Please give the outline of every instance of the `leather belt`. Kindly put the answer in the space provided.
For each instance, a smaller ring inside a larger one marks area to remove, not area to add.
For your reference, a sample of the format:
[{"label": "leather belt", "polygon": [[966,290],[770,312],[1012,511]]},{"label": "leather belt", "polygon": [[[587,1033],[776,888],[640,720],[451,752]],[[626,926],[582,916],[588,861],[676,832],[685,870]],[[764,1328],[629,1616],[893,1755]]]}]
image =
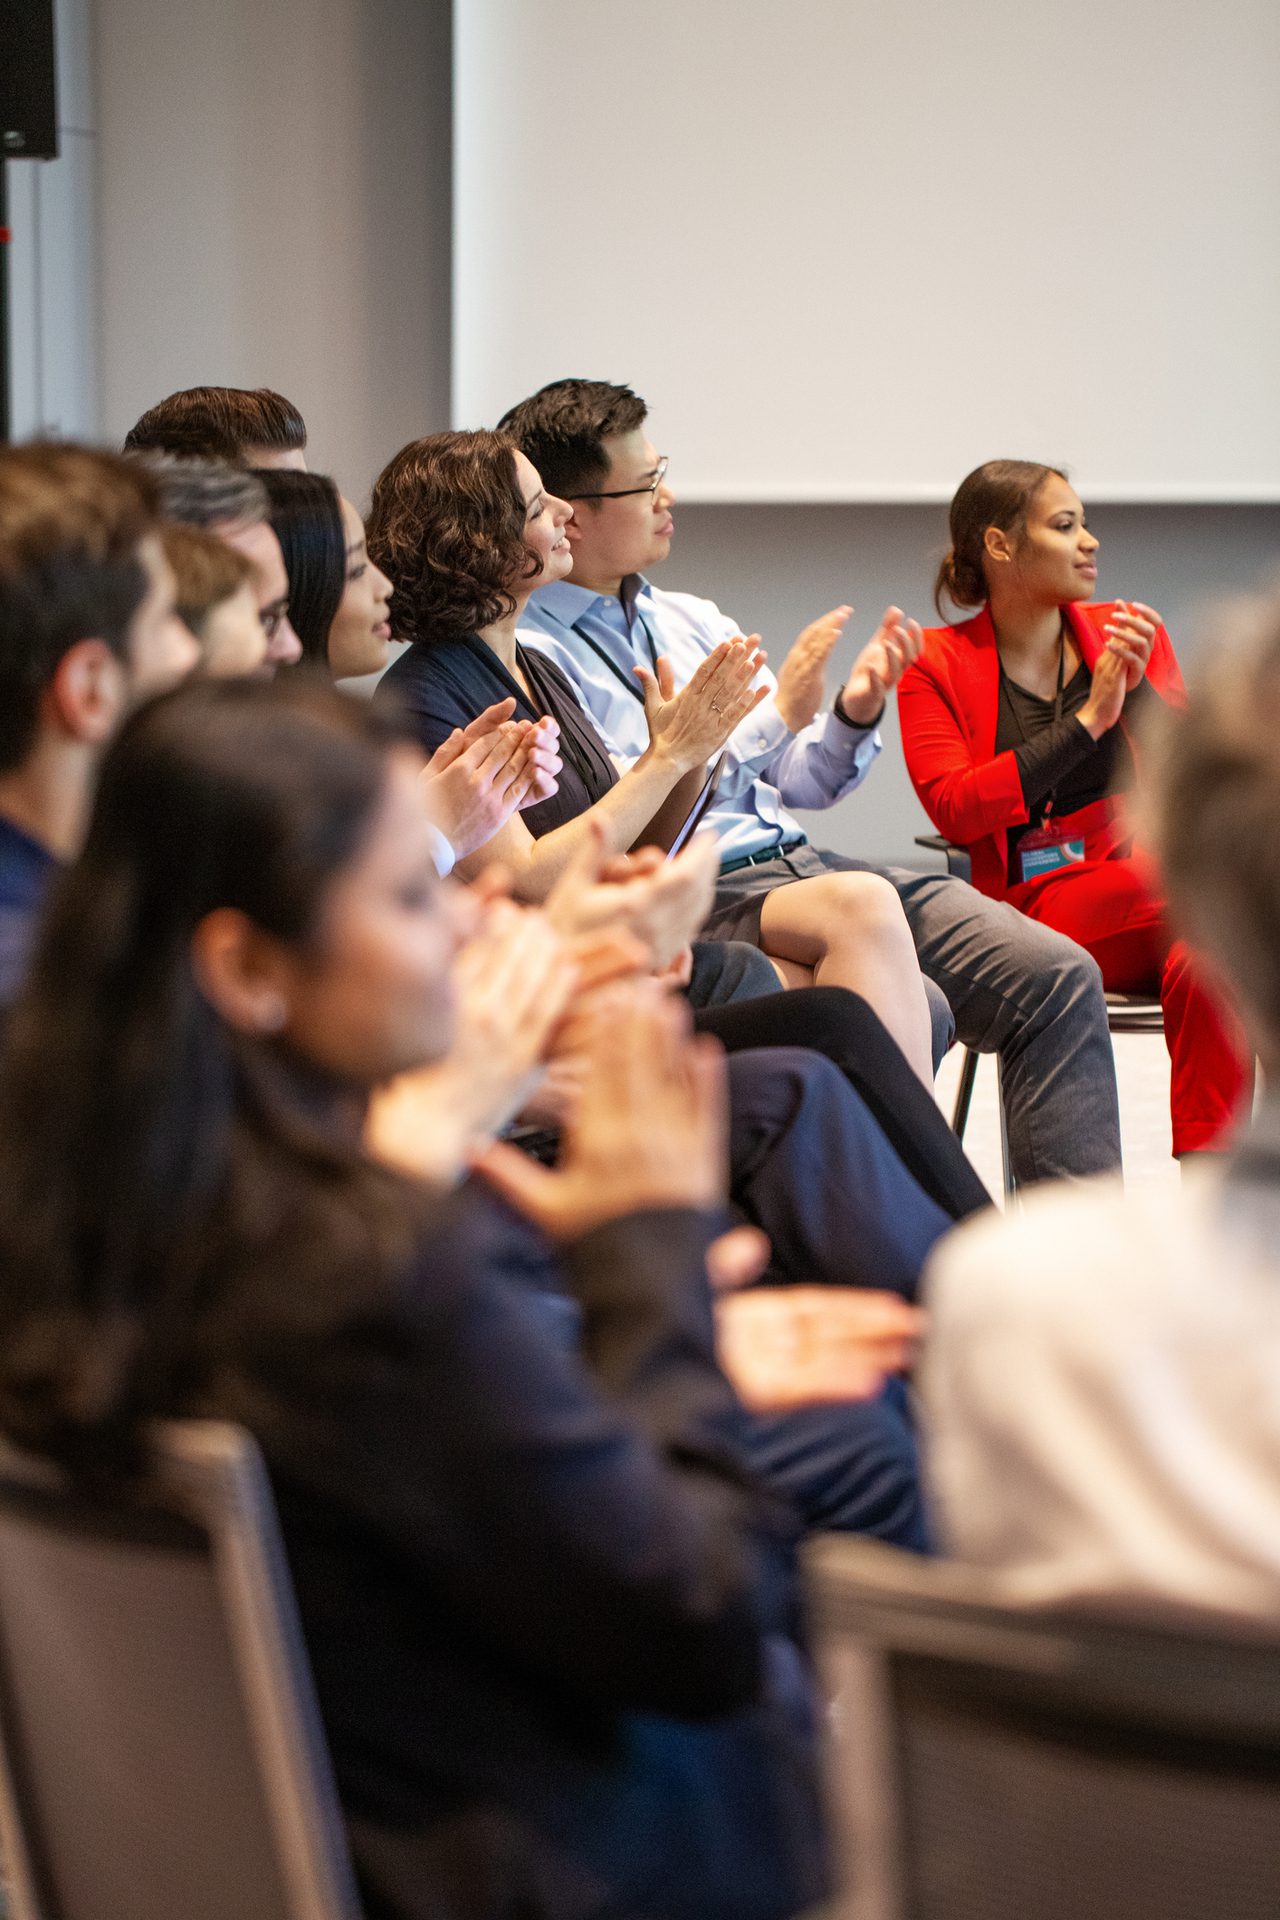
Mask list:
[{"label": "leather belt", "polygon": [[722,863],[720,870],[721,878],[739,870],[767,863],[780,858],[808,844],[806,837],[802,835],[757,852]]}]

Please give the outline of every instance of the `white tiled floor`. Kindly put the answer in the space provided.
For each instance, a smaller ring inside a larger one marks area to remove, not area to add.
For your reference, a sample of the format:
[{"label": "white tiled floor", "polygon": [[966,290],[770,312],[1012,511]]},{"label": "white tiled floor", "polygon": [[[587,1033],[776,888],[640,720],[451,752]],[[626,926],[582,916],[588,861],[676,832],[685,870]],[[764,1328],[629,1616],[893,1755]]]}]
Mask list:
[{"label": "white tiled floor", "polygon": [[[1146,1035],[1122,1034],[1113,1036],[1119,1092],[1126,1185],[1130,1188],[1176,1187],[1180,1182],[1180,1171],[1170,1152],[1169,1096],[1169,1061],[1162,1033]],[[980,1063],[965,1139],[966,1151],[990,1191],[1003,1203],[1003,1191],[996,1097],[995,1060],[984,1057]],[[945,1061],[937,1081],[938,1099],[950,1120],[963,1051],[956,1046]]]}]

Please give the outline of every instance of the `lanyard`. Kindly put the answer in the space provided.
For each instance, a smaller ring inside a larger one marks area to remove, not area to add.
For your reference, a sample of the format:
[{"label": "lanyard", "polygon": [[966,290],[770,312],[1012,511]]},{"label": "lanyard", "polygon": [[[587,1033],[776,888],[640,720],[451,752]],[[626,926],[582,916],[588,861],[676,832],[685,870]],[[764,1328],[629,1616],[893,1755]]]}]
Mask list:
[{"label": "lanyard", "polygon": [[[1006,672],[1002,658],[997,651],[1001,696],[1005,701],[1023,745],[1031,744],[1020,711],[1010,689],[1013,685]],[[1065,645],[1066,635],[1065,621],[1060,625],[1058,673],[1053,709],[1054,726],[1061,723],[1063,710],[1065,682]],[[1047,796],[1044,803],[1040,824],[1042,828],[1047,825],[1056,800],[1056,787]]]},{"label": "lanyard", "polygon": [[[586,632],[580,622],[574,622],[571,629],[591,650],[627,692],[643,706],[644,696],[639,682],[625,671],[591,635]],[[642,616],[637,616],[638,623],[644,636],[656,678],[659,657],[652,633]]]},{"label": "lanyard", "polygon": [[[465,643],[516,699],[517,709],[524,709],[536,719],[546,716],[555,720],[559,729],[559,752],[581,781],[589,797],[587,805],[608,789],[608,783],[601,785],[599,768],[594,767],[579,735],[581,730],[575,718],[583,713],[575,697],[556,699],[556,681],[566,686],[553,663],[543,659],[535,650],[532,654],[517,642],[515,653],[516,664],[525,679],[523,686],[489,647],[475,635],[469,635]],[[605,766],[611,766],[601,747],[601,760]],[[549,666],[555,678],[551,680],[543,670]],[[572,688],[565,686],[565,692],[572,696]]]}]

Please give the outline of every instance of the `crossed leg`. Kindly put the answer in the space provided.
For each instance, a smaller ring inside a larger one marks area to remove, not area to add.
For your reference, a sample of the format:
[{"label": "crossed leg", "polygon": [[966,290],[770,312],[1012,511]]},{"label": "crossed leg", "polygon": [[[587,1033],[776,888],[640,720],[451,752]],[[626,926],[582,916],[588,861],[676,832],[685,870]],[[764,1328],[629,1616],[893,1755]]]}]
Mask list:
[{"label": "crossed leg", "polygon": [[766,953],[783,963],[810,968],[815,985],[840,986],[856,992],[872,1007],[925,1086],[933,1086],[931,1018],[910,928],[893,885],[874,873],[835,872],[774,888],[762,902],[759,942]]}]

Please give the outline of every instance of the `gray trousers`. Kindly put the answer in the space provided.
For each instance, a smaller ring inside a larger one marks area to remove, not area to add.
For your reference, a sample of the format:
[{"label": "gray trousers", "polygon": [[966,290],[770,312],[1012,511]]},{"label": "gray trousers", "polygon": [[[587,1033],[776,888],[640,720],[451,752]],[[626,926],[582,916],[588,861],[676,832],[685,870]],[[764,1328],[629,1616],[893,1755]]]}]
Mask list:
[{"label": "gray trousers", "polygon": [[923,975],[945,998],[949,1019],[930,994],[936,1056],[952,1019],[955,1035],[965,1045],[1000,1056],[1011,1169],[1019,1186],[1057,1177],[1082,1177],[1118,1170],[1122,1161],[1114,1061],[1099,967],[1077,943],[949,875],[886,868],[805,845],[778,859],[722,877],[716,896],[717,910],[792,881],[845,870],[877,873],[895,886],[912,932]]}]

